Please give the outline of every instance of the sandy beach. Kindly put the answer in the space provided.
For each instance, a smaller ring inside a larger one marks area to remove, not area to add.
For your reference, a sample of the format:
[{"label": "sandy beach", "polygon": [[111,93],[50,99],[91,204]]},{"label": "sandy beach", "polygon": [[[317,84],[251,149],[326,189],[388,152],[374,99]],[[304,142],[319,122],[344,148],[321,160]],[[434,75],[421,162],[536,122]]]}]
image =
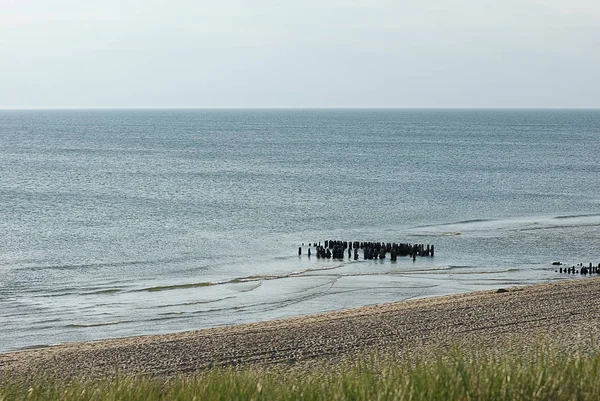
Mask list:
[{"label": "sandy beach", "polygon": [[504,291],[484,291],[370,306],[354,309],[272,321],[162,335],[145,336],[71,344],[0,354],[0,377],[7,374],[42,374],[58,378],[79,376],[94,377],[109,377],[117,373],[159,375],[188,374],[214,366],[259,366],[295,368],[323,362],[332,362],[369,352],[390,352],[395,355],[431,355],[454,346],[501,352],[528,348],[540,343],[549,344],[562,351],[597,350],[600,346],[597,340],[600,327],[600,309],[597,305],[600,295],[600,278],[578,278],[533,286],[508,288]]}]

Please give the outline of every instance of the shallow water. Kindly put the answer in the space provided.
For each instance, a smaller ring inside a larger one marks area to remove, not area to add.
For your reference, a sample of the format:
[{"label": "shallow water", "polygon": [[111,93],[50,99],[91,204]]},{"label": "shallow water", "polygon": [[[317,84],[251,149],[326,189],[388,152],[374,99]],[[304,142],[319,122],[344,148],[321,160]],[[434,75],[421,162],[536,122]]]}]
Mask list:
[{"label": "shallow water", "polygon": [[[0,351],[72,341],[177,331],[284,317],[412,298],[565,279],[550,264],[557,259],[568,264],[599,262],[600,197],[599,192],[600,110],[270,110],[170,111],[0,111],[0,321]],[[325,260],[297,255],[298,246],[327,239],[435,244],[435,258],[387,260]]]}]

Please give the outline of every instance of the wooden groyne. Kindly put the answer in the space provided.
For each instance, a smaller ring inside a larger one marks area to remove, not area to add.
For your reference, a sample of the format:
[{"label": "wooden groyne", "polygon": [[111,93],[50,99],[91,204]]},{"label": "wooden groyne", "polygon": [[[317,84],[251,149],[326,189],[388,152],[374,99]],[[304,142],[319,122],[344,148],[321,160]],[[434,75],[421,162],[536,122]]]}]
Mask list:
[{"label": "wooden groyne", "polygon": [[[396,261],[398,257],[412,257],[415,261],[417,256],[424,257],[433,257],[435,252],[435,245],[425,244],[394,243],[330,240],[326,240],[322,243],[308,243],[308,256],[311,256],[311,247],[315,247],[316,258],[335,259],[344,259],[346,252],[349,259],[359,260],[359,249],[364,260],[385,259],[389,255],[390,260]],[[298,255],[302,255],[302,245],[298,250]]]},{"label": "wooden groyne", "polygon": [[[588,267],[582,263],[578,263],[577,266],[567,267],[561,267],[557,270],[554,271],[556,272],[570,274],[590,275],[595,274],[600,274],[600,262],[596,267],[590,262]],[[554,262],[553,265],[558,266],[562,266],[562,263],[558,262]]]}]

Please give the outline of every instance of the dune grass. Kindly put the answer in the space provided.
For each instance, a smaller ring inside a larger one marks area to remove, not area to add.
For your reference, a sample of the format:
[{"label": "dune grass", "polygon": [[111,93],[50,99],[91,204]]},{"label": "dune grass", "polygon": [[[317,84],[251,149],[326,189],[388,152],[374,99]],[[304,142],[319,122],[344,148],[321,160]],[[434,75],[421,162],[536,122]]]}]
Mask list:
[{"label": "dune grass", "polygon": [[409,401],[428,400],[600,400],[600,354],[587,354],[565,355],[549,350],[535,350],[526,355],[511,355],[495,356],[456,351],[425,360],[409,359],[397,359],[390,356],[366,357],[354,362],[335,365],[321,365],[301,370],[287,370],[279,372],[274,369],[251,368],[241,369],[215,369],[192,376],[181,376],[165,378],[121,377],[110,380],[80,379],[68,382],[38,379],[25,382],[5,380],[0,387],[0,400],[215,400],[404,400]]}]

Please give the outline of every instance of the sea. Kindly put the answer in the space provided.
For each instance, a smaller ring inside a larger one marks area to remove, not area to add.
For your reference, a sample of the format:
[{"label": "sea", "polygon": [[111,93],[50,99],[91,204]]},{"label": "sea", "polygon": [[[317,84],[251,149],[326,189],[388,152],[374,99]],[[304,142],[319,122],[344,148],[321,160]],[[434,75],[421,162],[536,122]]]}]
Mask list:
[{"label": "sea", "polygon": [[[174,332],[275,319],[439,295],[586,278],[558,272],[557,260],[567,266],[600,262],[600,110],[259,109],[255,110],[0,110],[0,353],[61,343]],[[434,257],[364,260],[345,257],[341,259],[316,258],[314,245],[330,240],[434,244]]]}]

